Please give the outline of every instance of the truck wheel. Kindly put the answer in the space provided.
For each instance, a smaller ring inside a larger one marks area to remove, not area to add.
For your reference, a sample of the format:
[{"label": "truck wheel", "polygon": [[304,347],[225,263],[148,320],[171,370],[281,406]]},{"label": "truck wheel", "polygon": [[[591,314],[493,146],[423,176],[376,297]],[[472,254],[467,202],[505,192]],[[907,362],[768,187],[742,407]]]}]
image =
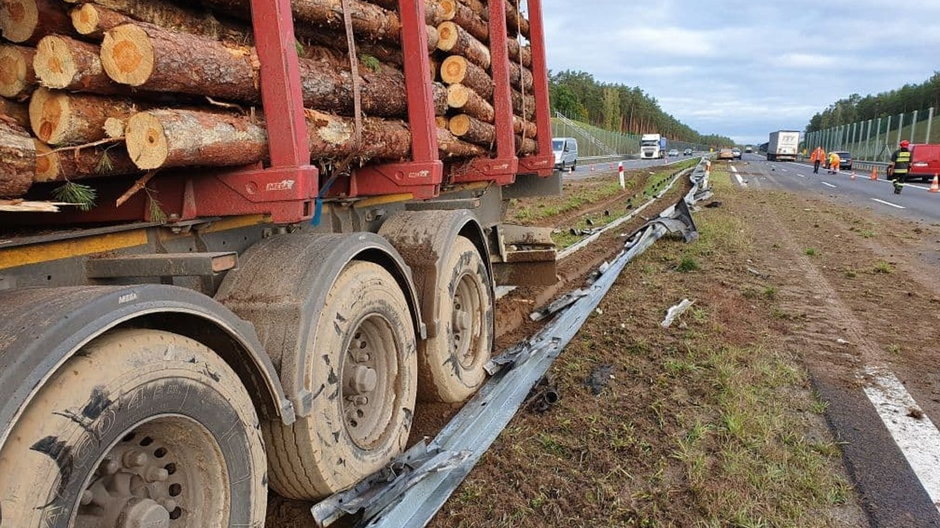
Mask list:
[{"label": "truck wheel", "polygon": [[266,463],[258,420],[252,401],[234,372],[208,348],[188,338],[157,330],[116,330],[94,341],[66,363],[44,386],[15,425],[0,456],[0,492],[4,525],[21,528],[56,527],[88,528],[155,527],[259,526],[264,522],[266,503],[265,473]]},{"label": "truck wheel", "polygon": [[464,401],[482,385],[486,378],[484,367],[490,356],[493,344],[493,304],[490,293],[488,270],[476,248],[470,240],[458,235],[446,258],[442,260],[436,292],[440,299],[439,313],[434,316],[442,325],[436,336],[419,343],[420,399],[424,401],[459,402]]},{"label": "truck wheel", "polygon": [[408,303],[394,278],[378,264],[354,260],[341,273],[332,286],[318,318],[308,350],[313,355],[310,387],[316,387],[310,414],[287,427],[278,421],[267,421],[262,428],[267,441],[271,446],[271,487],[287,498],[312,500],[343,490],[380,469],[405,448],[410,431],[417,388],[417,363],[416,340]]}]

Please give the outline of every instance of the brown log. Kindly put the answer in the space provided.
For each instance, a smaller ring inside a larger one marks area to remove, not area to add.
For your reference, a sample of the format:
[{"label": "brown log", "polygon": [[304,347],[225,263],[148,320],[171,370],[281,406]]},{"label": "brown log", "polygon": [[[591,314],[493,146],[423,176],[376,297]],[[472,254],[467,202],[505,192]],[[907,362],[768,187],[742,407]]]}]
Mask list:
[{"label": "brown log", "polygon": [[448,19],[455,23],[481,42],[484,43],[489,43],[489,25],[480,16],[473,12],[471,8],[458,2],[453,2],[454,10],[452,18]]},{"label": "brown log", "polygon": [[521,46],[517,40],[513,39],[509,39],[507,42],[508,51],[510,60],[518,64],[521,60],[521,65],[527,68],[532,68],[532,63],[531,48],[528,46]]},{"label": "brown log", "polygon": [[35,48],[6,44],[0,44],[0,96],[20,100],[27,98],[37,86],[37,82],[34,71],[33,60],[35,53]]},{"label": "brown log", "polygon": [[489,123],[493,123],[495,119],[495,112],[493,106],[473,91],[465,86],[460,84],[453,84],[448,87],[447,92],[447,102],[449,107],[454,108],[479,120]]},{"label": "brown log", "polygon": [[511,35],[522,34],[526,39],[530,39],[530,30],[528,20],[524,17],[520,13],[512,0],[506,0],[506,10],[507,28],[510,34]]},{"label": "brown log", "polygon": [[521,67],[515,62],[509,62],[510,75],[509,75],[511,85],[518,89],[524,90],[528,93],[532,93],[534,82],[534,77],[529,69]]},{"label": "brown log", "polygon": [[259,101],[257,61],[249,47],[229,46],[209,38],[183,33],[173,32],[154,26],[141,23],[122,25],[107,31],[101,48],[101,62],[109,77],[119,83],[152,91],[194,94],[235,101],[254,102]]},{"label": "brown log", "polygon": [[435,119],[436,124],[437,128],[448,129],[449,119],[448,117],[444,116],[437,116]]},{"label": "brown log", "polygon": [[108,117],[126,118],[140,110],[134,102],[127,99],[85,94],[72,94],[40,88],[34,93],[29,106],[29,112],[31,127],[35,135],[41,140],[51,145],[76,145],[94,142],[105,138],[104,124]]},{"label": "brown log", "polygon": [[516,90],[512,90],[511,95],[513,110],[515,115],[519,115],[527,120],[532,120],[535,112],[535,97],[528,93],[524,95]]},{"label": "brown log", "polygon": [[103,127],[106,137],[113,139],[124,138],[126,119],[112,117],[108,117],[105,121]]},{"label": "brown log", "polygon": [[[121,25],[137,21],[149,23],[171,30],[194,34],[244,45],[253,44],[253,38],[247,26],[220,21],[213,15],[206,11],[181,7],[165,0],[95,0],[94,3],[85,3],[72,9],[70,15],[73,26],[77,32],[90,38],[102,39],[105,31]],[[71,0],[65,0],[71,3],[78,3]]]},{"label": "brown log", "polygon": [[448,129],[437,128],[437,136],[438,146],[441,159],[455,159],[481,157],[488,154],[487,150],[479,146],[462,140],[453,135]]},{"label": "brown log", "polygon": [[10,121],[27,130],[30,128],[29,122],[28,105],[25,103],[15,102],[4,98],[0,98],[0,120]]},{"label": "brown log", "polygon": [[514,115],[513,118],[513,130],[515,134],[521,135],[527,138],[536,138],[538,133],[538,129],[536,124],[530,121],[527,121],[518,116]]},{"label": "brown log", "polygon": [[113,82],[103,70],[99,56],[100,46],[57,35],[50,35],[39,41],[34,59],[34,66],[37,77],[42,85],[48,88],[61,89],[78,92],[88,92],[107,95],[128,93],[127,87]]},{"label": "brown log", "polygon": [[0,198],[15,198],[24,195],[31,185],[35,171],[36,157],[35,143],[26,131],[14,124],[0,120]]},{"label": "brown log", "polygon": [[[456,0],[460,3],[470,8],[472,12],[478,16],[485,21],[489,21],[489,10],[485,4],[485,3],[480,0]],[[447,12],[445,7],[445,17]]]},{"label": "brown log", "polygon": [[438,27],[439,40],[437,45],[438,49],[452,54],[461,55],[485,70],[490,67],[491,58],[489,50],[486,46],[459,26],[449,21],[441,23]]},{"label": "brown log", "polygon": [[34,178],[35,182],[71,181],[91,178],[117,176],[139,173],[140,171],[132,161],[123,145],[113,145],[109,147],[91,147],[70,151],[54,151],[36,139],[37,153],[36,169]]},{"label": "brown log", "polygon": [[496,131],[494,126],[490,124],[476,119],[466,114],[460,114],[450,118],[449,123],[449,130],[457,137],[461,139],[481,146],[490,147],[495,143],[496,137]]},{"label": "brown log", "polygon": [[29,44],[36,44],[42,37],[53,33],[70,34],[73,29],[65,6],[57,0],[2,0],[0,4],[0,32],[4,38],[14,43]]},{"label": "brown log", "polygon": [[[155,110],[137,114],[128,120],[126,128],[126,144],[132,160],[141,169],[194,165],[213,166],[247,165],[267,159],[267,138],[264,126],[245,117],[186,110]],[[355,125],[352,119],[310,110],[306,111],[308,138],[313,159],[338,159],[347,158],[397,160],[409,157],[411,148],[411,135],[406,124],[400,121],[369,118],[363,120],[362,141],[358,145],[355,140]],[[442,157],[481,156],[485,151],[452,137],[448,132],[438,130],[438,139]]]},{"label": "brown log", "polygon": [[443,81],[448,84],[462,84],[471,89],[486,100],[493,100],[494,85],[490,76],[481,68],[460,55],[451,55],[444,60],[441,66],[440,74]]},{"label": "brown log", "polygon": [[[425,16],[426,24],[437,27],[437,25],[446,20],[444,14],[443,2],[436,0],[425,0]],[[399,5],[397,0],[367,0],[368,2],[393,12],[398,12]],[[454,0],[447,0],[446,1],[451,2]]]},{"label": "brown log", "polygon": [[538,152],[538,143],[533,139],[516,136],[515,145],[517,154],[523,156],[535,154]]}]

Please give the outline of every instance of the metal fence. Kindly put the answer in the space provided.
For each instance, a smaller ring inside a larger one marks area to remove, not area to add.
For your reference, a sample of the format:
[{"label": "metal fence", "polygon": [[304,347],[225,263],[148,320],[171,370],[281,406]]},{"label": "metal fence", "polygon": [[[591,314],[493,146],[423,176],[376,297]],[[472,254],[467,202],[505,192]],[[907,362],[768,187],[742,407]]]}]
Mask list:
[{"label": "metal fence", "polygon": [[935,109],[931,107],[926,111],[918,111],[853,123],[830,128],[825,130],[808,133],[804,139],[804,151],[811,151],[817,146],[821,146],[827,151],[848,151],[853,155],[853,159],[877,162],[887,162],[901,140],[906,139],[913,143],[940,143],[940,129],[934,126]]},{"label": "metal fence", "polygon": [[[621,158],[638,157],[640,152],[640,135],[634,134],[627,134],[605,130],[595,126],[568,118],[560,112],[556,112],[556,116],[552,120],[552,131],[553,137],[574,137],[578,142],[579,158],[584,159],[599,158]],[[688,147],[697,152],[702,151],[707,151],[708,147],[691,143],[671,140],[667,139],[667,149],[675,149],[681,152]]]}]

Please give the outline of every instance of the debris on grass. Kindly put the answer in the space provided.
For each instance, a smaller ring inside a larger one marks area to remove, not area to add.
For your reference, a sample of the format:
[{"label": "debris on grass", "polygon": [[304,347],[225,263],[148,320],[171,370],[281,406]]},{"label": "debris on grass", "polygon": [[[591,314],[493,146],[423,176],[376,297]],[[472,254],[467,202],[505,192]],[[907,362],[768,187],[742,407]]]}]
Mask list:
[{"label": "debris on grass", "polygon": [[585,385],[589,387],[593,395],[596,396],[600,395],[607,386],[613,377],[614,367],[609,364],[602,364],[595,367],[585,381]]},{"label": "debris on grass", "polygon": [[675,320],[691,307],[695,302],[688,299],[684,299],[679,303],[669,308],[665,318],[661,323],[663,329],[669,328]]}]

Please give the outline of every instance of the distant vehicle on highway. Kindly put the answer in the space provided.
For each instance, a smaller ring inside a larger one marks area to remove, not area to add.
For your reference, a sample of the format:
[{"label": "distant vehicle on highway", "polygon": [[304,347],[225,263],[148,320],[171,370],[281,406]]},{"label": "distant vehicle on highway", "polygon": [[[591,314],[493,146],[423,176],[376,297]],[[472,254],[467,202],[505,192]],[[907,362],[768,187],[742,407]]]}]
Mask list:
[{"label": "distant vehicle on highway", "polygon": [[643,159],[649,159],[664,158],[665,154],[666,140],[659,134],[642,134],[640,144],[641,148],[640,157]]},{"label": "distant vehicle on highway", "polygon": [[908,179],[921,178],[923,182],[931,181],[935,174],[940,173],[940,144],[920,144],[909,147],[912,153],[912,159]]},{"label": "distant vehicle on highway", "polygon": [[686,148],[683,153],[684,156],[690,156],[693,154],[693,150],[690,148]]},{"label": "distant vehicle on highway", "polygon": [[732,151],[733,157],[736,159],[741,159],[742,157],[742,153],[741,149],[737,148],[733,148]]},{"label": "distant vehicle on highway", "polygon": [[753,153],[753,148],[751,145],[747,145],[745,148],[745,153]]},{"label": "distant vehicle on highway", "polygon": [[796,161],[800,138],[800,131],[779,130],[781,131],[770,132],[767,150],[767,161],[774,161],[781,160],[788,161]]},{"label": "distant vehicle on highway", "polygon": [[554,165],[557,170],[566,170],[575,171],[578,157],[578,146],[576,138],[552,138],[552,148],[555,162]]},{"label": "distant vehicle on highway", "polygon": [[670,149],[668,152],[668,156],[671,157],[678,157],[679,155],[679,151],[676,149]]},{"label": "distant vehicle on highway", "polygon": [[731,148],[724,148],[719,151],[718,156],[718,160],[733,160],[735,156]]}]

